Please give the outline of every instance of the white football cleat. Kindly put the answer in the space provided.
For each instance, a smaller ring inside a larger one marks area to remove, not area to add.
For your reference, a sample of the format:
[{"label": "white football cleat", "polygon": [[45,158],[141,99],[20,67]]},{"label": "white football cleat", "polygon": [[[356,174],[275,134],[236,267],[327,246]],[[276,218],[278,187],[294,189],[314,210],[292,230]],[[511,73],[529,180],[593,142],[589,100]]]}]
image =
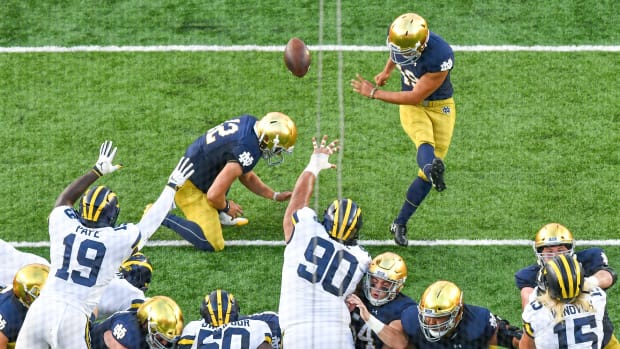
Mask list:
[{"label": "white football cleat", "polygon": [[245,225],[249,223],[249,219],[242,217],[234,218],[234,219],[229,215],[224,212],[219,212],[219,217],[221,225],[226,226],[241,226]]}]

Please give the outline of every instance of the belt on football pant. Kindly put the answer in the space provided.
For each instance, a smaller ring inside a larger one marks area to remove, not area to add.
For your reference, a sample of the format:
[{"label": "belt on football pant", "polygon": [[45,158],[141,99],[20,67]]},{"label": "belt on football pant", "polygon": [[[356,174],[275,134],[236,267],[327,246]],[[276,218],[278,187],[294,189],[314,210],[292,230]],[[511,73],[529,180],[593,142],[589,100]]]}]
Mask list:
[{"label": "belt on football pant", "polygon": [[421,106],[427,107],[431,107],[443,105],[449,100],[452,98],[446,98],[448,99],[434,100],[425,100],[420,103]]}]

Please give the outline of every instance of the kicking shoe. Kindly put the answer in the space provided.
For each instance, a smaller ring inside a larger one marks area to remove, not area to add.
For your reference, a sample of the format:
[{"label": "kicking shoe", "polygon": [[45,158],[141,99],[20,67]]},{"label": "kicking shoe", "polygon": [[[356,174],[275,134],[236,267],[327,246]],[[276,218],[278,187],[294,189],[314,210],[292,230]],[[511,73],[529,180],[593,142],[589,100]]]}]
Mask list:
[{"label": "kicking shoe", "polygon": [[390,231],[394,236],[395,243],[401,246],[407,246],[408,244],[407,233],[407,229],[406,225],[404,225],[393,222],[390,227]]},{"label": "kicking shoe", "polygon": [[227,214],[223,212],[219,212],[219,217],[221,225],[226,226],[241,226],[245,225],[249,223],[249,219],[242,217],[233,218]]},{"label": "kicking shoe", "polygon": [[443,161],[439,158],[435,158],[431,164],[430,177],[431,182],[433,186],[439,192],[440,192],[446,189],[446,185],[444,179],[445,165]]}]

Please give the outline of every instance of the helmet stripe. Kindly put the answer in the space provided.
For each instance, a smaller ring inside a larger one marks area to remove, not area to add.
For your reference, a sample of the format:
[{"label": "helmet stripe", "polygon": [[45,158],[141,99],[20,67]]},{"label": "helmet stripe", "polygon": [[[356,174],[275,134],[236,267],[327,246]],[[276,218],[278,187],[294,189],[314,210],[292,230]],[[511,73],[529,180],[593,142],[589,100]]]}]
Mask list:
[{"label": "helmet stripe", "polygon": [[575,290],[573,283],[574,280],[571,276],[575,271],[569,263],[565,255],[560,258],[564,267],[563,270],[563,276],[565,276],[568,281],[568,288],[567,292],[568,294],[568,298],[572,298],[576,297]]},{"label": "helmet stripe", "polygon": [[232,307],[232,297],[229,293],[228,295],[227,300],[226,312],[225,323],[229,323],[230,322],[230,318]]},{"label": "helmet stripe", "polygon": [[344,200],[346,207],[344,211],[344,213],[342,213],[342,207],[340,211],[339,209],[338,215],[342,220],[342,224],[340,225],[338,235],[337,233],[337,238],[341,239],[345,239],[344,234],[345,236],[345,229],[346,229],[351,210],[352,204],[351,200]]},{"label": "helmet stripe", "polygon": [[97,187],[95,190],[91,192],[91,194],[87,199],[88,204],[89,202],[88,208],[84,211],[86,212],[85,217],[88,220],[92,221],[96,221],[97,220],[99,215],[99,211],[94,211],[99,208],[103,206],[101,204],[97,206],[97,198],[98,198],[101,191],[105,189],[105,187],[101,186]]},{"label": "helmet stripe", "polygon": [[338,228],[340,220],[340,215],[335,213],[339,213],[340,200],[339,202],[338,200],[334,202],[334,220],[333,225],[331,230],[331,234],[333,237],[338,238]]},{"label": "helmet stripe", "polygon": [[153,272],[152,265],[144,261],[127,261],[122,265],[125,267],[130,267],[134,265],[140,266],[144,267],[148,269],[152,272],[152,270]]},{"label": "helmet stripe", "polygon": [[216,294],[217,300],[217,313],[218,325],[224,324],[223,323],[223,318],[222,299],[222,294],[221,290],[218,290]]}]

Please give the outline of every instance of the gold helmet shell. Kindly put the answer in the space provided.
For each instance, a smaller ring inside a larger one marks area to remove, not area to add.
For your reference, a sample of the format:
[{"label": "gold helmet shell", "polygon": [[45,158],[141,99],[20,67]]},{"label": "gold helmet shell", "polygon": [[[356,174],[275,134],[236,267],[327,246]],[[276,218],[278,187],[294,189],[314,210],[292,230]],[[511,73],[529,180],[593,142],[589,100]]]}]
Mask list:
[{"label": "gold helmet shell", "polygon": [[565,254],[572,255],[574,252],[575,240],[571,232],[564,226],[558,223],[549,223],[542,227],[535,236],[533,243],[533,247],[539,263],[542,267],[546,260],[553,257],[559,253],[543,253],[543,249],[546,247],[563,245],[567,247],[567,252],[561,252],[561,254]]},{"label": "gold helmet shell", "polygon": [[[407,267],[402,257],[397,254],[390,252],[385,252],[378,255],[373,259],[365,276],[365,281],[363,287],[364,292],[369,302],[375,306],[381,306],[391,301],[396,298],[402,289],[407,278]],[[375,284],[377,281],[381,283],[380,285]],[[383,285],[389,284],[388,287]],[[378,294],[381,296],[374,296]]]},{"label": "gold helmet shell", "polygon": [[40,294],[41,290],[44,286],[49,273],[49,266],[37,263],[33,263],[24,266],[19,269],[15,275],[13,281],[13,292],[18,299],[25,307],[29,307],[32,303]]},{"label": "gold helmet shell", "polygon": [[[424,292],[420,300],[418,307],[418,317],[420,325],[427,340],[431,342],[438,341],[447,334],[451,333],[458,325],[461,319],[463,311],[463,294],[461,289],[455,284],[449,281],[441,280],[430,285]],[[441,322],[436,320],[437,318],[444,319]]]},{"label": "gold helmet shell", "polygon": [[155,296],[148,299],[138,308],[137,317],[140,323],[146,326],[148,333],[146,337],[147,342],[151,348],[163,349],[171,347],[161,343],[162,339],[168,342],[168,344],[177,342],[183,330],[184,322],[182,312],[180,308],[175,301],[168,297],[164,296]]},{"label": "gold helmet shell", "polygon": [[256,127],[259,143],[263,158],[267,161],[269,165],[275,165],[280,164],[283,160],[283,153],[292,153],[297,139],[297,129],[295,124],[289,116],[280,112],[269,112],[257,122]]},{"label": "gold helmet shell", "polygon": [[430,34],[426,20],[416,13],[405,13],[396,18],[390,26],[387,40],[387,44],[390,50],[391,58],[394,63],[401,65],[405,65],[416,61],[421,55],[427,44]]}]

